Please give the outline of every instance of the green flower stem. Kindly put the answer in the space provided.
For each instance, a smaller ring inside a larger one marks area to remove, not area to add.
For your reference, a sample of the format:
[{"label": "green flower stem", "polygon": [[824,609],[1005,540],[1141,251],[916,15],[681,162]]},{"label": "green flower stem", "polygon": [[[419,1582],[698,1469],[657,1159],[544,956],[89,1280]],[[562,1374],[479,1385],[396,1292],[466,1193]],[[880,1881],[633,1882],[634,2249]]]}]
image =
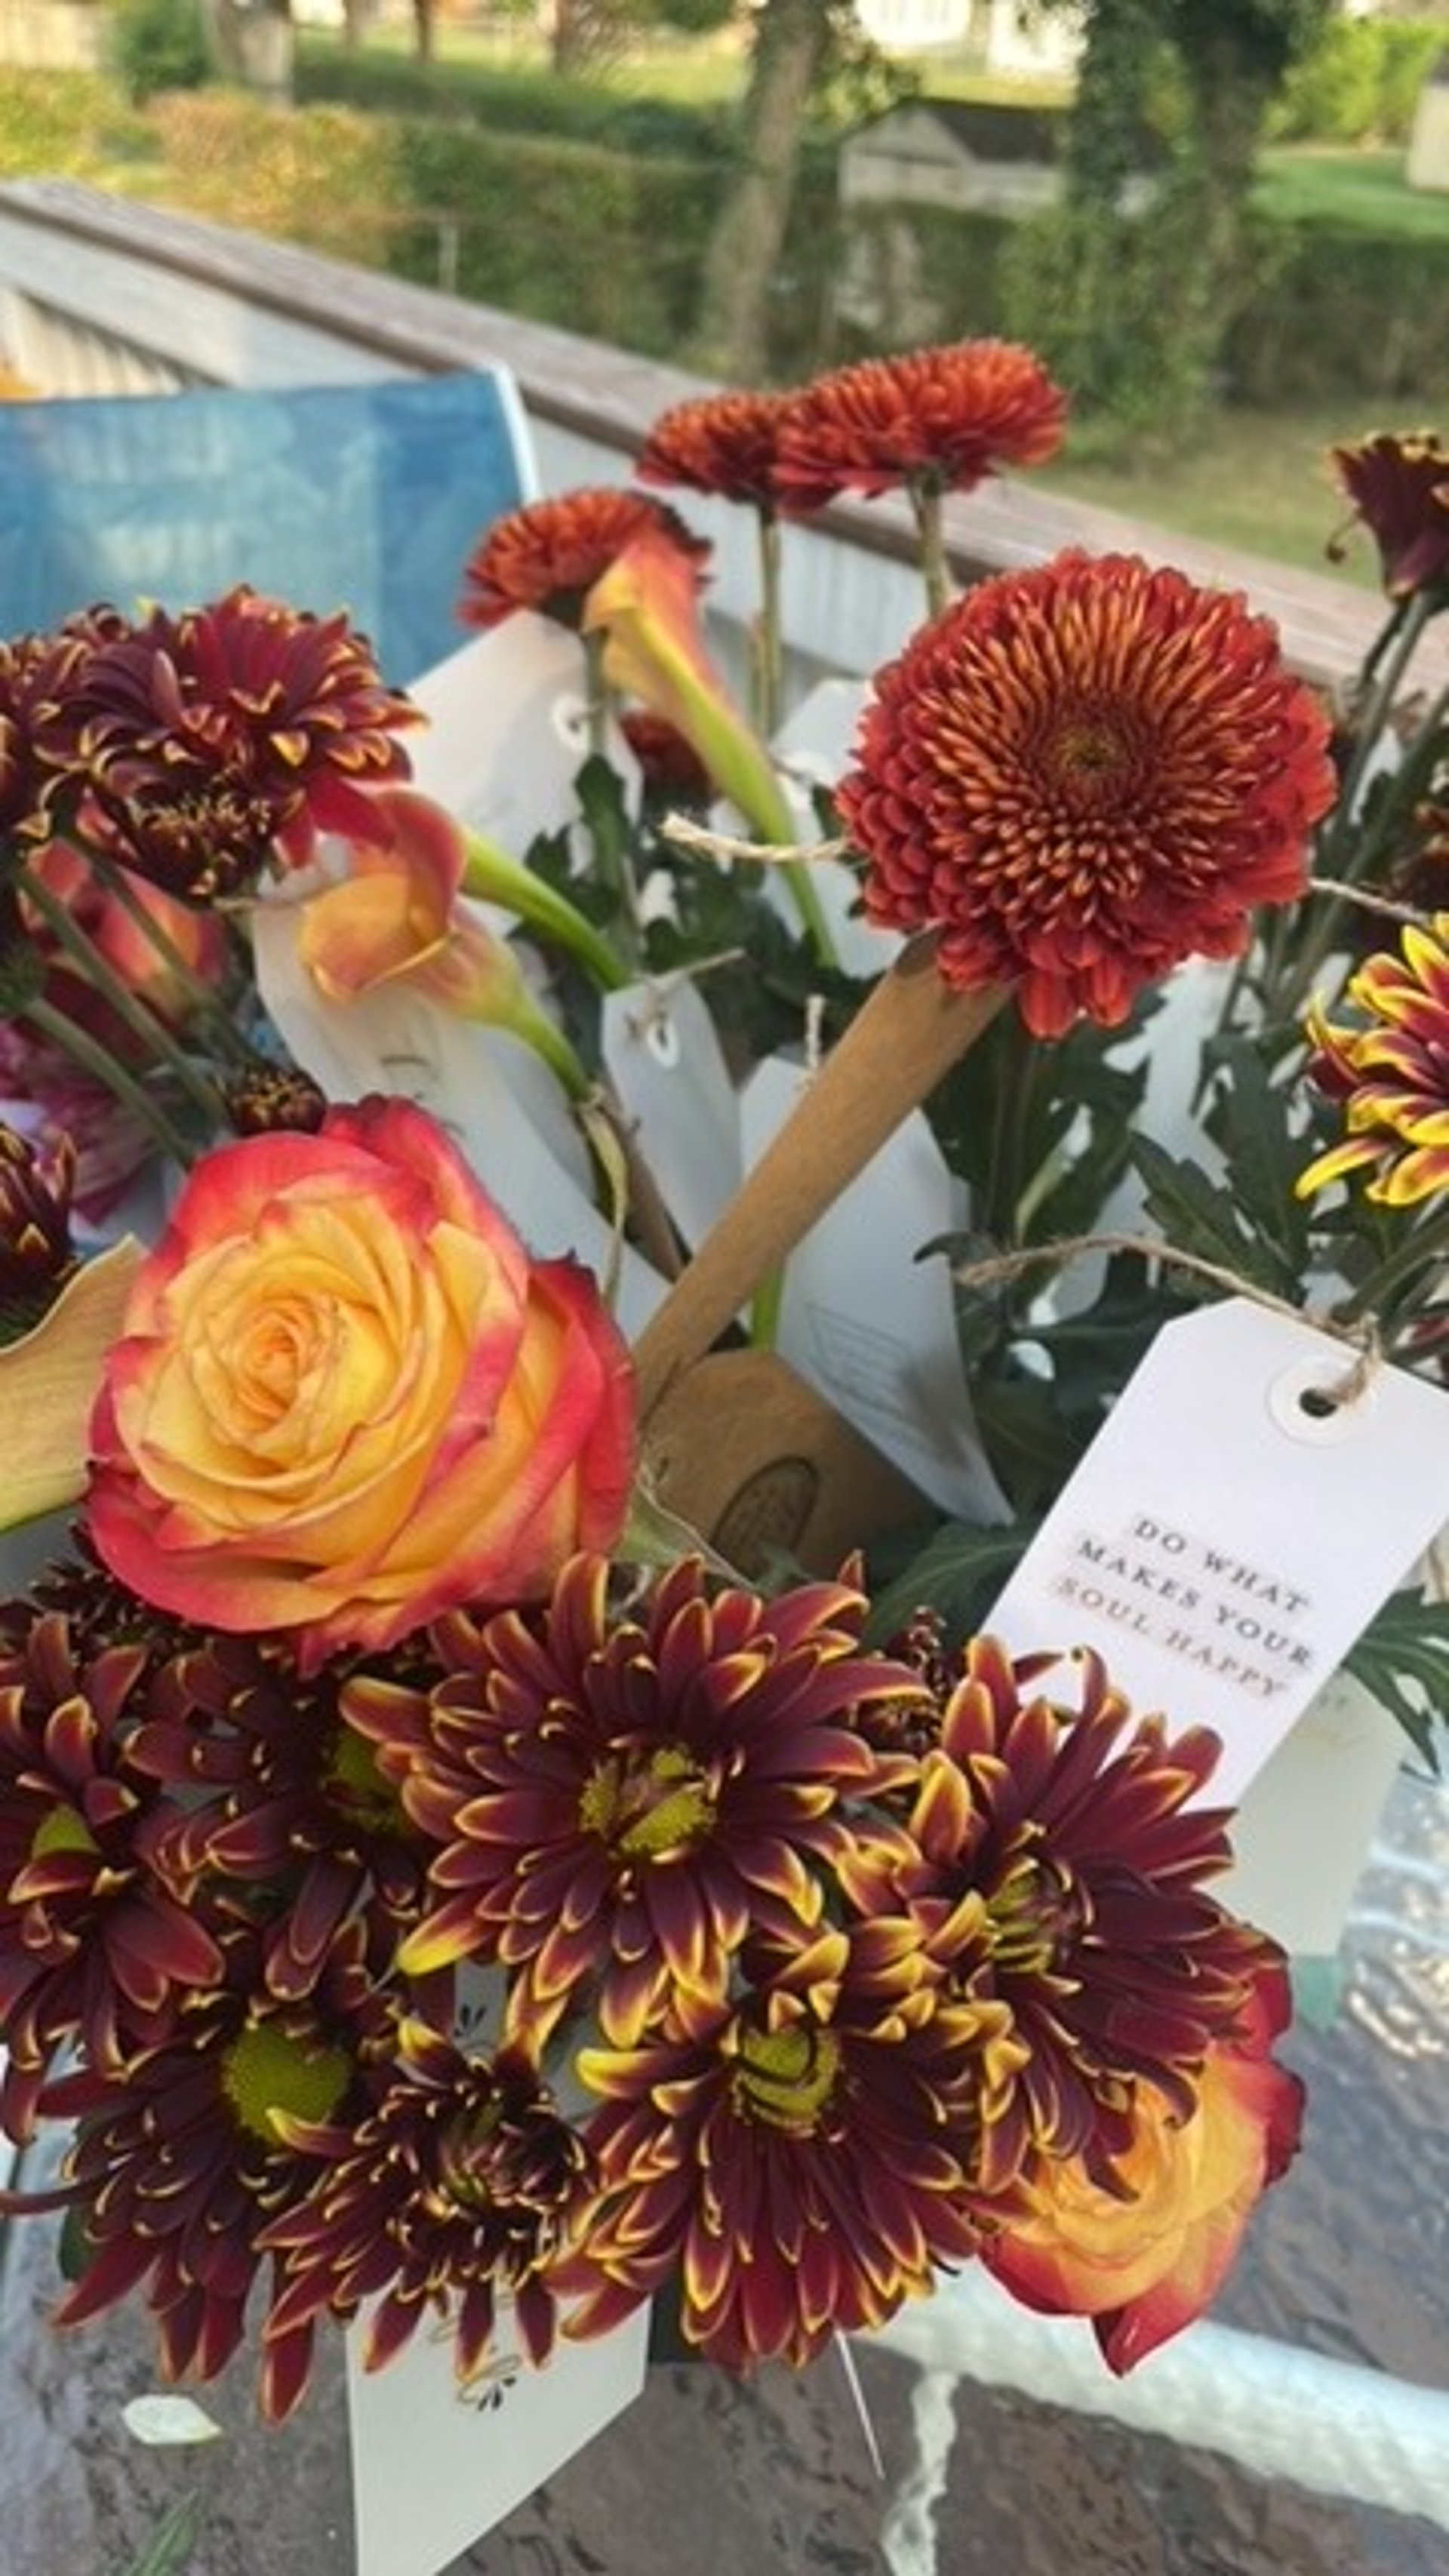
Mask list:
[{"label": "green flower stem", "polygon": [[515,1000],[511,1007],[491,1023],[525,1044],[547,1064],[570,1099],[576,1103],[593,1095],[594,1083],[565,1033],[524,991]]},{"label": "green flower stem", "polygon": [[169,933],[141,903],[130,871],[92,845],[78,841],[94,873],[154,948],[158,958],[185,993],[192,1012],[216,1042],[218,1048],[240,1066],[252,1067],[260,1060],[237,1028],[233,1015],[211,985],[203,981],[180,950]]},{"label": "green flower stem", "polygon": [[[1374,648],[1367,666],[1377,673],[1358,725],[1354,752],[1346,770],[1331,823],[1320,844],[1315,871],[1349,885],[1359,882],[1368,872],[1378,853],[1381,834],[1363,831],[1358,809],[1368,769],[1406,672],[1434,606],[1431,594],[1420,592],[1394,611]],[[1280,1003],[1285,1016],[1296,1016],[1306,1001],[1338,935],[1344,906],[1326,902],[1295,955]]]},{"label": "green flower stem", "polygon": [[[24,898],[44,920],[60,949],[141,1043],[157,1064],[165,1068],[213,1126],[225,1124],[225,1110],[214,1085],[196,1069],[168,1027],[126,984],[79,925],[68,907],[23,860],[14,870],[14,882]],[[34,1005],[28,1005],[27,1016],[35,1020]]]},{"label": "green flower stem", "polygon": [[808,862],[795,858],[785,863],[785,877],[804,932],[813,950],[817,964],[823,969],[838,970],[840,965],[839,952],[827,921]]},{"label": "green flower stem", "polygon": [[588,974],[600,991],[623,990],[633,978],[603,935],[564,895],[478,834],[470,831],[464,833],[467,855],[461,890],[510,911],[518,921],[564,952]]},{"label": "green flower stem", "polygon": [[159,1148],[185,1168],[194,1158],[193,1146],[143,1085],[82,1027],[42,996],[27,1002],[24,1017],[27,1024],[50,1039],[148,1126]]},{"label": "green flower stem", "polygon": [[608,724],[611,701],[611,692],[605,674],[604,656],[607,639],[605,631],[595,629],[581,636],[585,667],[585,710],[588,748],[591,756],[608,759]]},{"label": "green flower stem", "polygon": [[772,738],[780,722],[783,708],[783,645],[781,603],[781,529],[773,510],[762,508],[757,512],[760,585],[760,613],[756,637],[755,666],[756,726],[767,741]]},{"label": "green flower stem", "polygon": [[1360,1283],[1349,1298],[1334,1309],[1336,1321],[1351,1322],[1379,1312],[1426,1266],[1449,1256],[1449,1207],[1417,1228]]},{"label": "green flower stem", "polygon": [[908,488],[918,536],[921,568],[925,583],[928,617],[938,617],[950,603],[954,591],[945,548],[943,518],[943,495],[939,486],[928,476],[911,481]]}]

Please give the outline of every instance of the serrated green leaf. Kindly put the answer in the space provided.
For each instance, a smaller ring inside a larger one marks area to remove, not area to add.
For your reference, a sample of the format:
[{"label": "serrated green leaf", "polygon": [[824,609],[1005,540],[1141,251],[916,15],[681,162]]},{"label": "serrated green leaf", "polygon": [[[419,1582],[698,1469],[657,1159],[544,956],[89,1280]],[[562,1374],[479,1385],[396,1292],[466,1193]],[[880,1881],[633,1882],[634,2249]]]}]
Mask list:
[{"label": "serrated green leaf", "polygon": [[1344,1659],[1346,1668],[1403,1728],[1419,1754],[1436,1774],[1442,1769],[1436,1730],[1449,1726],[1449,1603],[1427,1601],[1410,1593],[1394,1593]]},{"label": "serrated green leaf", "polygon": [[1303,1161],[1302,1145],[1290,1130],[1290,1098],[1281,1086],[1271,1083],[1259,1044],[1240,1034],[1225,1036],[1212,1048],[1212,1062],[1227,1078],[1212,1103],[1208,1129],[1222,1150],[1237,1207],[1278,1257],[1284,1286],[1303,1277],[1308,1257],[1309,1219],[1306,1204],[1294,1196],[1294,1183]]},{"label": "serrated green leaf", "polygon": [[1022,1373],[1013,1376],[977,1377],[972,1383],[971,1396],[976,1425],[993,1472],[1018,1517],[1024,1518],[1043,1511],[1060,1490],[1085,1448],[1088,1430],[1068,1419],[1051,1379]]},{"label": "serrated green leaf", "polygon": [[1125,1386],[1166,1321],[1182,1310],[1174,1279],[1159,1283],[1149,1277],[1147,1262],[1141,1255],[1118,1253],[1107,1261],[1100,1291],[1090,1306],[1041,1328],[1036,1338],[1051,1362],[1059,1412],[1073,1425],[1087,1419],[1091,1428]]},{"label": "serrated green leaf", "polygon": [[1294,1282],[1285,1279],[1281,1256],[1243,1221],[1231,1191],[1214,1182],[1200,1164],[1189,1157],[1173,1157],[1149,1138],[1138,1136],[1132,1140],[1131,1158],[1144,1185],[1148,1212],[1161,1230],[1165,1245],[1210,1262],[1249,1284],[1279,1295]]},{"label": "serrated green leaf", "polygon": [[876,1596],[868,1625],[868,1636],[877,1646],[902,1630],[921,1607],[933,1608],[944,1621],[951,1645],[975,1632],[1035,1533],[1036,1522],[1015,1522],[997,1526],[952,1524],[936,1532],[907,1568]]}]

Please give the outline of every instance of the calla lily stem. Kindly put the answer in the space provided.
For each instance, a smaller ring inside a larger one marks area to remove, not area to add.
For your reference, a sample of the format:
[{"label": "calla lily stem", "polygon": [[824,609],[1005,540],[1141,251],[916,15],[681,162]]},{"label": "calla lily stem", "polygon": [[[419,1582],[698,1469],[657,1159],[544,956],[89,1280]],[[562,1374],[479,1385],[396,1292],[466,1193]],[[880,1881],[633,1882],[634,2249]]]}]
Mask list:
[{"label": "calla lily stem", "polygon": [[533,872],[476,833],[465,834],[467,856],[461,890],[478,899],[497,904],[573,959],[602,991],[623,990],[633,978],[599,930],[567,898]]}]

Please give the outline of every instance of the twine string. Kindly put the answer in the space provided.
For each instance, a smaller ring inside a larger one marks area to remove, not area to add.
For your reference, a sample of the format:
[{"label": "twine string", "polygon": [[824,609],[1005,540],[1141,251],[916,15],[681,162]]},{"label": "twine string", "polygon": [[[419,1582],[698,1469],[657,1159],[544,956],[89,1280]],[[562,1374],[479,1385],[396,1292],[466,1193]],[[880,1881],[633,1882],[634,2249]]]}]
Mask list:
[{"label": "twine string", "polygon": [[1371,1316],[1343,1324],[1330,1313],[1302,1309],[1219,1263],[1160,1239],[1131,1233],[1105,1232],[1058,1238],[1013,1252],[992,1256],[951,1268],[955,1284],[972,1287],[1005,1282],[1042,1263],[1062,1267],[1094,1251],[1132,1254],[1200,1277],[1293,1323],[1309,1327],[1345,1344],[1355,1355],[1342,1381],[1318,1391],[1317,1401],[1335,1411],[1359,1402],[1386,1361],[1377,1325]]},{"label": "twine string", "polygon": [[839,836],[798,843],[772,843],[720,833],[680,813],[672,811],[659,826],[662,837],[682,849],[698,852],[718,860],[734,860],[771,865],[793,862],[807,863],[842,856],[852,849],[849,841]]}]

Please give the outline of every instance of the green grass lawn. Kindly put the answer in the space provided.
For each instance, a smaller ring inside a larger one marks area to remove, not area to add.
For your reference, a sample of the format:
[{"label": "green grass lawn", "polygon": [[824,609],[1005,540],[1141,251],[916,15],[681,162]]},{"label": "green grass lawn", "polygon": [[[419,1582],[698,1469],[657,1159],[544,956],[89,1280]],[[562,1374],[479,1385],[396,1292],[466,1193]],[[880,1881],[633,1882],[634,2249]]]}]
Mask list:
[{"label": "green grass lawn", "polygon": [[1371,591],[1378,586],[1377,556],[1371,544],[1354,542],[1343,566],[1330,565],[1324,548],[1347,514],[1327,467],[1326,452],[1332,441],[1357,435],[1368,425],[1354,409],[1317,409],[1290,413],[1231,410],[1218,414],[1201,448],[1151,466],[1108,465],[1072,457],[1070,434],[1061,457],[1030,479],[1099,506],[1123,511],[1207,542],[1242,548],[1311,572],[1331,573]]},{"label": "green grass lawn", "polygon": [[1350,150],[1296,145],[1271,149],[1263,155],[1256,200],[1263,211],[1276,219],[1300,223],[1328,222],[1406,238],[1449,238],[1449,194],[1410,190],[1405,179],[1403,151],[1362,148]]}]

